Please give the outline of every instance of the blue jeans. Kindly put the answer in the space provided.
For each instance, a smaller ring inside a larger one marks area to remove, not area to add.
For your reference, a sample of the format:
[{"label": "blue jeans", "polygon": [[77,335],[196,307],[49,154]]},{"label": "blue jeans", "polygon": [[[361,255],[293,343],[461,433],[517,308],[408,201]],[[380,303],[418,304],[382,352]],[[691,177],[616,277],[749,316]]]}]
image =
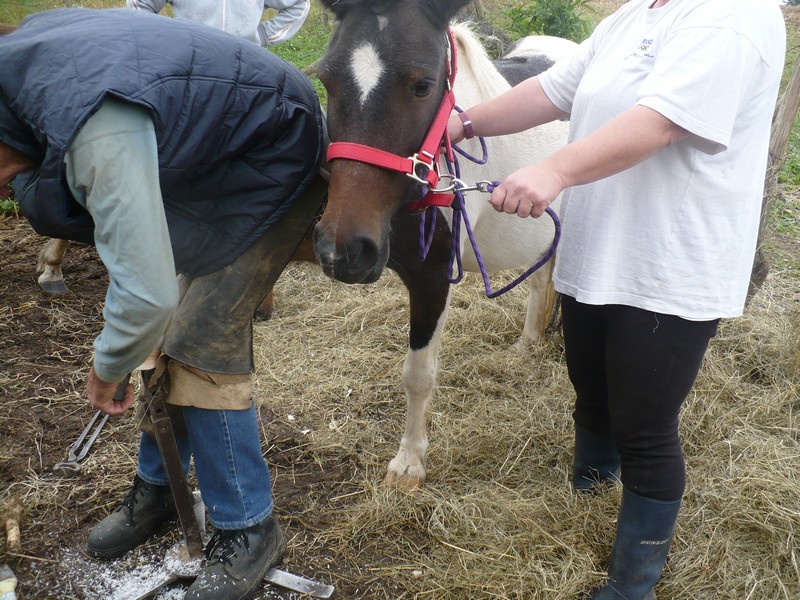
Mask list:
[{"label": "blue jeans", "polygon": [[[189,471],[190,460],[193,455],[201,494],[212,524],[219,529],[241,529],[255,525],[271,515],[273,507],[272,491],[269,469],[261,452],[260,435],[255,407],[245,410],[210,410],[193,407],[181,407],[189,437],[176,438],[185,474]],[[137,472],[143,480],[153,485],[167,485],[168,481],[156,439],[143,432],[140,442]]]}]

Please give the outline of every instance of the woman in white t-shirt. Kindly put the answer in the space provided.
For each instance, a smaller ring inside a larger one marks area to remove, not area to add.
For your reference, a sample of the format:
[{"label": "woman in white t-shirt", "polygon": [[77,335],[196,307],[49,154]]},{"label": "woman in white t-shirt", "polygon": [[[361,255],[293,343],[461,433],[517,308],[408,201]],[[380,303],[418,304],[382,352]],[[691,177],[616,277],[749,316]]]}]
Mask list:
[{"label": "woman in white t-shirt", "polygon": [[651,600],[669,548],[685,484],[685,470],[678,432],[679,410],[690,390],[720,319],[742,314],[756,244],[771,123],[784,63],[786,28],[777,4],[763,0],[633,0],[602,22],[572,57],[490,101],[451,117],[448,130],[454,143],[471,135],[492,136],[512,133],[569,115],[571,122],[570,143],[545,160],[514,172],[493,191],[490,202],[498,211],[537,218],[562,191],[563,236],[556,259],[554,282],[563,299],[563,329],[568,371],[576,393],[574,488],[594,490],[601,482],[621,476],[623,495],[607,583],[591,593],[591,600]]}]

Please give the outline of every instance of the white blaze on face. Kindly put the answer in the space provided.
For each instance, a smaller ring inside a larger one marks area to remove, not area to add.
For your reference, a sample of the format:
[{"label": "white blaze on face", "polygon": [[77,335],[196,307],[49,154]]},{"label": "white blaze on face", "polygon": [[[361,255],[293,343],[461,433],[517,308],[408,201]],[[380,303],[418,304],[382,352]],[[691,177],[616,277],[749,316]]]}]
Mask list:
[{"label": "white blaze on face", "polygon": [[359,91],[360,101],[363,106],[372,90],[377,86],[384,71],[385,67],[375,48],[370,43],[366,43],[355,49],[351,58],[350,65],[353,75],[355,81]]}]

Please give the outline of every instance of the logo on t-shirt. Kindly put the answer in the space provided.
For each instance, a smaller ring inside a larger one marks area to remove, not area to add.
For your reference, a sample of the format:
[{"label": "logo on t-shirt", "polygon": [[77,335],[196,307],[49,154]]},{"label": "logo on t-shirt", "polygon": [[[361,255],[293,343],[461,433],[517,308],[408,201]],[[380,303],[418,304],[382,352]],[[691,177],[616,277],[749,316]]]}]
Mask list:
[{"label": "logo on t-shirt", "polygon": [[644,38],[639,44],[637,48],[629,55],[625,58],[655,58],[654,54],[651,53],[650,50],[654,43],[654,39],[650,38]]}]

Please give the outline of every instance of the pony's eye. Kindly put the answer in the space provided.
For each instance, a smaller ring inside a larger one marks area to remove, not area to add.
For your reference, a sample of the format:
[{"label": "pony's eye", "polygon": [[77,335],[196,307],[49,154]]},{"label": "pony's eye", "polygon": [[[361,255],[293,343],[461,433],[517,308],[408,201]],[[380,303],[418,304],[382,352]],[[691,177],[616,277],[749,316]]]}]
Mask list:
[{"label": "pony's eye", "polygon": [[421,79],[416,82],[414,90],[415,96],[420,97],[425,97],[431,94],[433,90],[434,86],[432,81],[427,79]]}]

